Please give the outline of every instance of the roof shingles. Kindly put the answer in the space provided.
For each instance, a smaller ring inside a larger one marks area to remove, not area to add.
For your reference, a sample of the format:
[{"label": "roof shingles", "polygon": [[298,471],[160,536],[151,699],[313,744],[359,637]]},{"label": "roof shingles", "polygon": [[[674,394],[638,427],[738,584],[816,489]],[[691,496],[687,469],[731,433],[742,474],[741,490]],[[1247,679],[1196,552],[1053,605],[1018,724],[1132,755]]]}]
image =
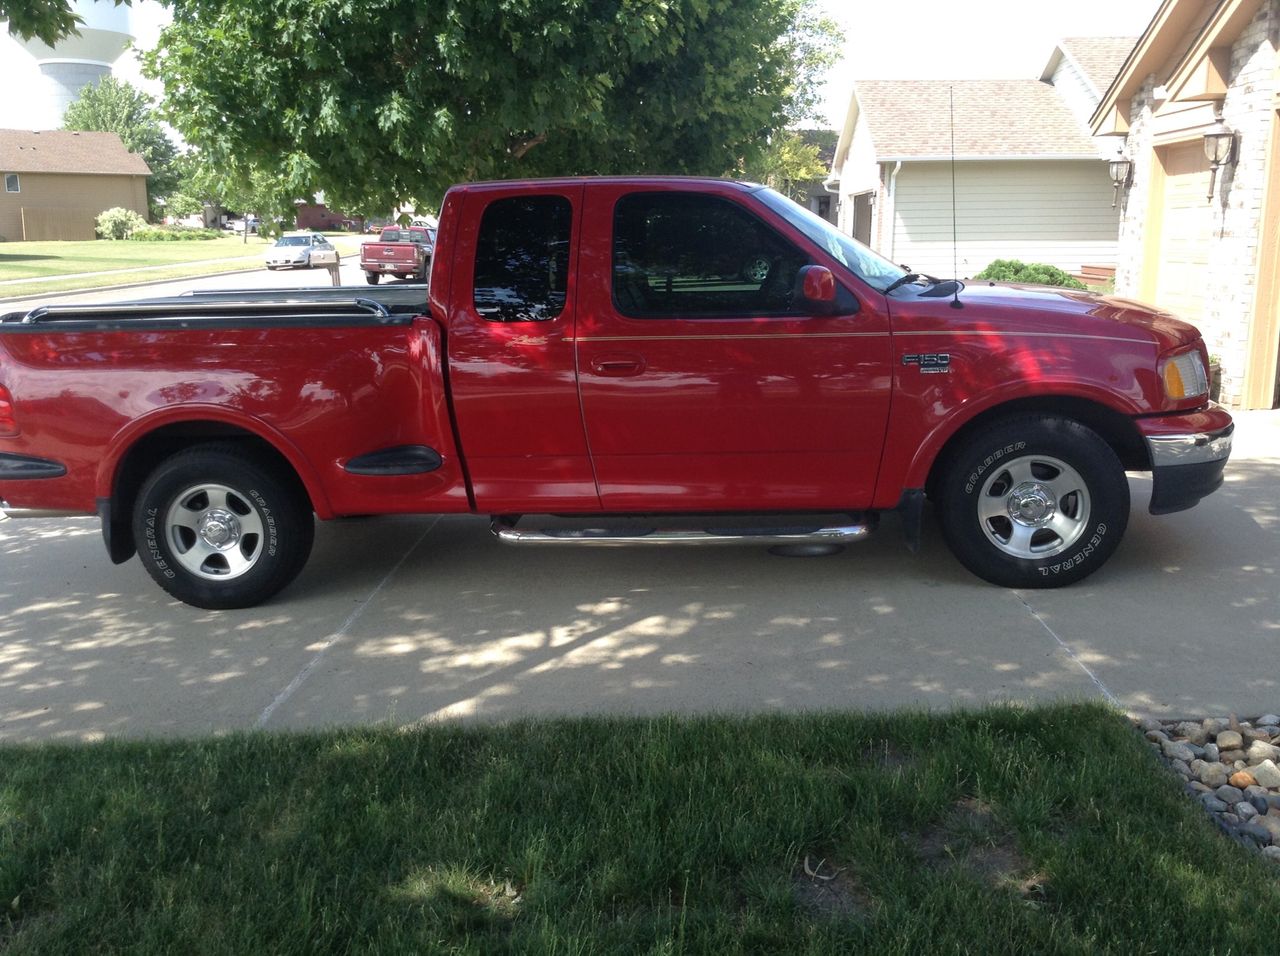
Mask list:
[{"label": "roof shingles", "polygon": [[150,175],[151,170],[141,156],[126,150],[118,134],[109,132],[81,132],[62,130],[35,131],[0,129],[0,173],[40,173],[94,175]]},{"label": "roof shingles", "polygon": [[878,161],[901,159],[943,159],[951,157],[950,96],[954,91],[955,156],[960,159],[1033,157],[1092,158],[1098,153],[1088,134],[1052,85],[1033,79],[1007,79],[1003,80],[860,80],[854,86],[860,110],[866,120]]},{"label": "roof shingles", "polygon": [[1063,39],[1058,46],[1073,59],[1099,96],[1107,90],[1137,42],[1135,37],[1079,37]]}]

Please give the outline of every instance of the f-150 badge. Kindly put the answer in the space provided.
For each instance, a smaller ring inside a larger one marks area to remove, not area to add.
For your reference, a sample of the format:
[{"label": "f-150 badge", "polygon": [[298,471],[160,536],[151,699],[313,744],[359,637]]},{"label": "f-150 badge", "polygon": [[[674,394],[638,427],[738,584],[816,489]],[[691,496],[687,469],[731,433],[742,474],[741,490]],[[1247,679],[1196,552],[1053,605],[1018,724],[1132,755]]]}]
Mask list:
[{"label": "f-150 badge", "polygon": [[949,373],[951,357],[949,353],[918,353],[914,354],[904,354],[902,358],[903,365],[917,365],[922,374],[936,374]]}]

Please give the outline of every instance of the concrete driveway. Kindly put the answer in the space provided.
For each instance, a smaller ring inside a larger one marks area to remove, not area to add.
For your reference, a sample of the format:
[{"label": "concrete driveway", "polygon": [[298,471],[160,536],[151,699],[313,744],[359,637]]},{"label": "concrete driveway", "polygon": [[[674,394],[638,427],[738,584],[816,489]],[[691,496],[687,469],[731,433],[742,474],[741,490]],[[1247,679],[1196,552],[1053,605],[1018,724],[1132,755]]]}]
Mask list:
[{"label": "concrete driveway", "polygon": [[489,537],[486,520],[472,517],[377,519],[322,524],[310,564],[296,583],[266,607],[238,612],[204,612],[168,600],[134,561],[116,568],[106,560],[95,519],[0,521],[0,740],[30,740],[214,733],[254,727],[299,728],[360,722],[506,718],[533,715],[960,706],[996,700],[1111,699],[1132,711],[1157,715],[1254,714],[1280,708],[1280,417],[1280,411],[1241,414],[1227,486],[1189,512],[1155,519],[1145,513],[1149,481],[1133,478],[1134,512],[1125,542],[1105,570],[1070,590],[1013,592],[986,585],[959,568],[931,526],[919,556],[906,553],[893,517],[869,540],[831,558],[779,558],[754,548],[693,550],[546,550],[506,548]]}]

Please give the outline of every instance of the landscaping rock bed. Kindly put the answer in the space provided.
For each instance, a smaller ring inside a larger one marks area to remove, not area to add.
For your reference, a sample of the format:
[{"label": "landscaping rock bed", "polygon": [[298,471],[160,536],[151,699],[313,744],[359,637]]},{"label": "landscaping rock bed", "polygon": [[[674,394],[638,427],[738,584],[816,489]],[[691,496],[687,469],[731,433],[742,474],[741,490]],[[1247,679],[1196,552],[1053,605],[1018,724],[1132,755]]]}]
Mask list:
[{"label": "landscaping rock bed", "polygon": [[1187,792],[1198,801],[1225,833],[1245,846],[1254,849],[1273,862],[1280,863],[1280,716],[1266,713],[1255,720],[1239,721],[1235,716],[1194,720],[1162,721],[1152,718],[1140,718],[1137,725],[1165,763],[1185,782]]}]

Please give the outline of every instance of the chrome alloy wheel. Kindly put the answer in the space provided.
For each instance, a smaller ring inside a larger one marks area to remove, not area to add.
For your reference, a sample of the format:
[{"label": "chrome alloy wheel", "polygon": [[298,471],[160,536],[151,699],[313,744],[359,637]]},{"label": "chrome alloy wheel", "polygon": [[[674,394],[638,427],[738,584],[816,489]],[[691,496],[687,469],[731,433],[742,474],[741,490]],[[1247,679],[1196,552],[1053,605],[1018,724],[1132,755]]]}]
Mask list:
[{"label": "chrome alloy wheel", "polygon": [[1023,559],[1040,559],[1053,556],[1069,548],[1083,535],[1090,520],[1091,502],[1085,481],[1077,471],[1059,459],[1041,455],[1028,455],[995,467],[983,486],[977,502],[979,522],[987,539],[1007,555]]},{"label": "chrome alloy wheel", "polygon": [[226,580],[241,576],[254,567],[264,549],[264,524],[258,510],[240,493],[224,485],[204,483],[190,487],[175,497],[165,516],[165,532],[176,559],[188,572],[208,580]]}]

